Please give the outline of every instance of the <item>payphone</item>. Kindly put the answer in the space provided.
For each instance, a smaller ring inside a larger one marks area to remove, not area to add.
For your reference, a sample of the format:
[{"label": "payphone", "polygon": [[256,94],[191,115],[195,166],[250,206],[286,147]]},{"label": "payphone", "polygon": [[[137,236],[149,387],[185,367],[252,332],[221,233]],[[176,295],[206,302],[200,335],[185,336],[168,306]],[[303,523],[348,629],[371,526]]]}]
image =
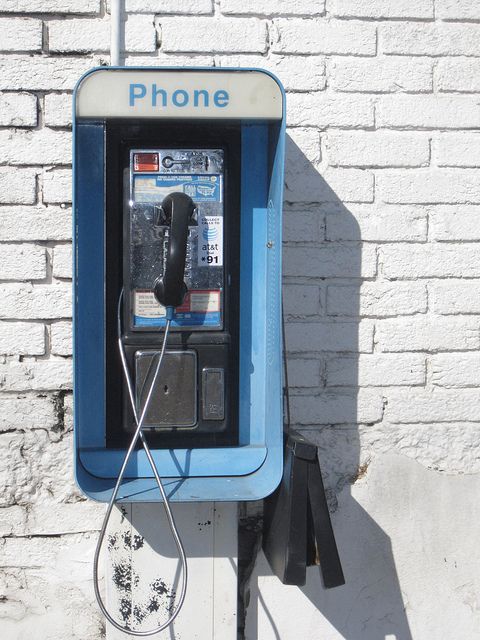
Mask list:
[{"label": "payphone", "polygon": [[281,347],[281,225],[285,124],[285,96],[281,84],[270,72],[254,69],[97,68],[82,76],[74,92],[74,391],[75,463],[77,483],[87,496],[113,505],[115,501],[171,502],[257,500],[271,493],[281,480],[283,455]]}]

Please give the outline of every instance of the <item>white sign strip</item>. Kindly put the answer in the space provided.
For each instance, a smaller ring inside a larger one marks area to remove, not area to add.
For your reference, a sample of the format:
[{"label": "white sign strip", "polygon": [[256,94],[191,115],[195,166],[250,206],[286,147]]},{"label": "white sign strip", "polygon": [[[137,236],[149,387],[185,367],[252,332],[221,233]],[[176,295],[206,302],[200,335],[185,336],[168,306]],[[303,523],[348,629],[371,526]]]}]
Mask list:
[{"label": "white sign strip", "polygon": [[270,75],[261,71],[210,71],[146,69],[105,69],[101,68],[87,75],[80,81],[76,94],[76,115],[81,118],[104,117],[163,118],[245,118],[282,119],[282,93],[279,83]]}]

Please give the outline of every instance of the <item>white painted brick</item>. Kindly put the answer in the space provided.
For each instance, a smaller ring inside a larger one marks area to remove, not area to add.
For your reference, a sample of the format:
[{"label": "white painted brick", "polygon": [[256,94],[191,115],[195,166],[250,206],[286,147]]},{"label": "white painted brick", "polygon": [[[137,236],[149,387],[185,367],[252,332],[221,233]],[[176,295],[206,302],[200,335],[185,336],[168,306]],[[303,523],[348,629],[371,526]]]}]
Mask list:
[{"label": "white painted brick", "polygon": [[436,16],[441,19],[448,20],[476,20],[480,19],[480,6],[476,1],[470,0],[436,0]]},{"label": "white painted brick", "polygon": [[432,90],[433,76],[431,59],[395,57],[367,59],[355,58],[337,58],[332,60],[329,70],[329,83],[336,91],[353,92],[373,92],[384,93],[407,92],[428,92]]},{"label": "white painted brick", "polygon": [[421,241],[427,239],[427,210],[423,207],[396,205],[378,205],[350,204],[347,209],[343,207],[334,208],[326,214],[326,239],[330,241],[356,241],[360,240],[381,242],[388,241]]},{"label": "white painted brick", "polygon": [[98,531],[99,527],[105,512],[105,505],[90,500],[86,500],[70,504],[56,503],[50,500],[44,503],[34,504],[28,511],[28,519],[27,530],[29,535],[53,535],[94,531]]},{"label": "white painted brick", "polygon": [[268,16],[271,15],[323,15],[325,11],[325,0],[320,0],[313,2],[309,0],[220,0],[220,9],[223,14],[242,14],[249,13]]},{"label": "white painted brick", "polygon": [[72,354],[72,326],[71,322],[61,322],[52,323],[50,330],[51,351],[53,355],[68,356]]},{"label": "white painted brick", "polygon": [[216,66],[222,67],[252,67],[265,69],[270,71],[279,77],[286,91],[320,91],[324,89],[326,84],[325,62],[323,57],[311,55],[307,56],[292,56],[272,55],[268,58],[261,56],[235,55],[216,56]]},{"label": "white painted brick", "polygon": [[361,128],[374,126],[374,108],[372,98],[368,96],[342,95],[318,92],[308,94],[288,94],[287,121],[288,126],[316,126],[321,128],[332,127]]},{"label": "white painted brick", "polygon": [[440,56],[445,55],[470,55],[474,56],[480,54],[480,25],[474,24],[460,24],[436,22],[432,23],[408,23],[387,24],[380,27],[379,40],[381,51],[389,54],[420,55]]},{"label": "white painted brick", "polygon": [[53,276],[56,278],[72,278],[72,245],[58,245],[53,250]]},{"label": "white painted brick", "polygon": [[26,525],[26,510],[20,506],[15,505],[8,507],[0,508],[0,536],[20,536],[25,533]]},{"label": "white painted brick", "polygon": [[130,52],[154,52],[156,49],[156,32],[153,15],[127,15],[125,27],[125,49]]},{"label": "white painted brick", "polygon": [[474,281],[456,280],[452,279],[447,281],[433,283],[429,288],[433,302],[433,308],[436,313],[447,315],[463,313],[466,314],[480,314],[480,281]]},{"label": "white painted brick", "polygon": [[323,240],[323,229],[324,217],[318,210],[312,211],[298,211],[286,210],[283,215],[283,240],[286,242],[299,242],[304,243],[315,242],[317,243]]},{"label": "white painted brick", "polygon": [[97,64],[97,60],[90,58],[64,57],[56,57],[52,58],[39,56],[11,56],[0,56],[0,90],[72,90],[82,74]]},{"label": "white painted brick", "polygon": [[383,246],[380,251],[380,255],[384,273],[388,278],[450,277],[480,277],[480,246],[476,243],[464,244],[443,244],[402,245],[400,244]]},{"label": "white painted brick", "polygon": [[380,200],[389,203],[400,203],[404,204],[415,203],[420,204],[465,203],[480,203],[480,169],[425,169],[413,169],[408,171],[387,171],[377,174],[376,183],[376,191]]},{"label": "white painted brick", "polygon": [[392,132],[383,131],[367,132],[351,131],[347,132],[330,132],[326,137],[327,158],[330,165],[337,166],[382,167],[420,166],[428,164],[430,151],[428,136],[416,133]]},{"label": "white painted brick", "polygon": [[49,170],[43,172],[43,203],[67,203],[71,202],[72,196],[72,190],[71,181],[72,179],[71,170],[59,169]]},{"label": "white painted brick", "polygon": [[425,384],[426,374],[426,367],[425,356],[418,354],[363,354],[358,357],[343,357],[327,360],[326,373],[327,386],[350,386],[354,387],[361,386],[416,386]]},{"label": "white painted brick", "polygon": [[0,131],[0,162],[12,165],[21,164],[71,164],[71,136],[70,132],[55,131],[45,128],[37,131],[26,131],[4,130]]},{"label": "white painted brick", "polygon": [[63,240],[69,240],[72,234],[71,221],[71,209],[52,206],[46,207],[33,206],[29,207],[15,206],[1,206],[0,211],[0,241],[8,241]]},{"label": "white painted brick", "polygon": [[72,389],[72,361],[63,358],[58,359],[41,360],[36,362],[22,362],[24,363],[12,362],[0,366],[0,389],[4,391],[27,391],[32,390],[37,391],[46,390],[54,391],[58,389]]},{"label": "white painted brick", "polygon": [[[0,434],[0,506],[4,507],[12,505],[19,501],[19,497],[24,493],[20,487],[28,483],[29,472],[21,455],[21,448],[24,442],[24,434],[18,433],[10,433]],[[9,398],[8,409],[15,411],[15,407],[12,402],[13,398]],[[8,426],[5,426],[1,429],[2,430],[8,430]],[[0,397],[0,405],[4,399]],[[0,414],[0,424],[1,425],[2,416]]]},{"label": "white painted brick", "polygon": [[445,350],[471,350],[480,348],[480,320],[474,318],[417,316],[406,318],[379,320],[376,325],[375,340],[380,350],[386,352],[419,351],[426,351],[433,352]]},{"label": "white painted brick", "polygon": [[[73,431],[73,394],[69,393],[64,395],[63,401],[64,400],[63,404],[64,408],[64,422],[65,430],[69,432]],[[73,438],[73,433],[72,434],[72,440]]]},{"label": "white painted brick", "polygon": [[362,248],[360,246],[334,245],[330,243],[321,245],[315,248],[307,247],[285,247],[283,252],[284,258],[284,276],[300,276],[314,278],[325,278],[329,277],[348,278],[374,277],[376,270],[376,255],[374,246],[366,245]]},{"label": "white painted brick", "polygon": [[467,57],[465,58],[446,58],[438,61],[435,71],[436,84],[439,90],[447,92],[451,91],[462,92],[480,92],[480,59]]},{"label": "white painted brick", "polygon": [[24,396],[0,395],[0,431],[9,430],[15,428],[23,429],[38,428],[43,428],[47,429],[54,426],[56,418],[52,398],[47,396],[37,396],[29,393],[28,397]]},{"label": "white painted brick", "polygon": [[225,52],[256,52],[263,53],[266,49],[266,25],[264,21],[254,18],[220,19],[196,18],[161,18],[159,22],[161,29],[161,46],[163,51],[170,52],[180,51],[185,52],[211,52],[213,42],[216,53]]},{"label": "white painted brick", "polygon": [[0,126],[13,126],[17,127],[28,126],[36,126],[38,121],[37,114],[37,100],[36,96],[26,93],[0,93]]},{"label": "white painted brick", "polygon": [[42,48],[42,22],[38,20],[26,18],[0,18],[0,51],[40,51]]},{"label": "white painted brick", "polygon": [[177,0],[173,3],[169,0],[125,0],[125,11],[132,13],[140,13],[144,12],[148,13],[165,14],[191,14],[195,15],[204,14],[209,14],[213,12],[213,0]]},{"label": "white painted brick", "polygon": [[2,299],[2,305],[0,309],[0,317],[5,318],[33,319],[64,318],[71,318],[71,306],[72,302],[71,287],[63,284],[47,285],[16,284],[9,283],[0,285],[0,299]]},{"label": "white painted brick", "polygon": [[286,346],[288,351],[292,353],[337,352],[373,352],[373,324],[370,320],[361,322],[335,322],[309,323],[291,322],[286,325]]},{"label": "white painted brick", "polygon": [[373,197],[374,179],[372,173],[364,170],[345,168],[328,168],[322,173],[322,177],[325,182],[322,190],[324,193],[324,198],[319,200],[326,202],[331,201],[354,202],[373,202]]},{"label": "white painted brick", "polygon": [[432,239],[439,241],[470,240],[480,240],[480,206],[476,205],[445,205],[431,208],[429,212],[429,232]]},{"label": "white painted brick", "polygon": [[359,389],[358,394],[349,394],[345,392],[334,393],[330,392],[315,396],[290,396],[292,423],[302,425],[329,424],[349,424],[358,422],[373,423],[381,421],[383,410],[383,403],[381,393],[369,389]]},{"label": "white painted brick", "polygon": [[288,359],[288,380],[290,388],[307,388],[318,387],[320,384],[320,361],[317,359]]},{"label": "white painted brick", "polygon": [[4,166],[0,168],[0,204],[33,204],[36,199],[36,177],[37,171],[33,169],[22,169]]},{"label": "white painted brick", "polygon": [[49,94],[45,96],[45,124],[50,127],[64,127],[72,125],[72,94]]},{"label": "white painted brick", "polygon": [[3,557],[0,566],[15,567],[29,567],[37,570],[54,565],[58,553],[61,547],[66,548],[68,542],[50,538],[7,538],[3,547]]},{"label": "white painted brick", "polygon": [[94,13],[98,13],[100,9],[100,0],[0,0],[0,12],[11,13],[52,13],[67,14],[71,13],[75,14]]},{"label": "white painted brick", "polygon": [[214,67],[215,57],[213,53],[209,55],[203,55],[191,53],[189,54],[158,52],[153,56],[130,55],[125,57],[125,65],[128,66],[177,67]]},{"label": "white painted brick", "polygon": [[375,55],[376,49],[376,26],[368,22],[352,21],[285,19],[274,20],[272,51],[278,53],[348,54]]},{"label": "white painted brick", "polygon": [[409,315],[419,313],[425,313],[427,309],[427,291],[425,284],[413,282],[409,283],[374,282],[362,283],[360,287],[349,285],[328,285],[327,290],[327,314],[337,316],[386,317],[400,315]]},{"label": "white painted brick", "polygon": [[418,388],[414,389],[392,389],[388,395],[388,404],[386,410],[386,419],[394,423],[407,423],[420,422],[427,423],[450,422],[465,420],[474,421],[478,420],[478,408],[480,401],[480,389],[441,389],[437,387],[430,390]]},{"label": "white painted brick", "polygon": [[440,134],[433,138],[432,147],[433,157],[438,166],[443,166],[476,167],[480,166],[480,133],[467,132],[457,133],[449,132]]},{"label": "white painted brick", "polygon": [[46,277],[46,255],[45,248],[30,244],[15,244],[11,245],[5,244],[0,244],[0,279],[5,280],[38,280]]},{"label": "white painted brick", "polygon": [[320,291],[318,286],[314,285],[284,285],[283,290],[283,303],[284,311],[287,316],[296,316],[298,317],[316,315],[320,312]]},{"label": "white painted brick", "polygon": [[109,50],[109,46],[110,24],[108,20],[96,20],[74,19],[69,21],[61,20],[56,20],[48,22],[49,42],[49,48],[51,52],[79,52],[100,51],[105,52]]},{"label": "white painted brick", "polygon": [[[51,52],[108,52],[110,48],[110,23],[109,19],[88,20],[81,19],[49,21],[49,47]],[[136,52],[153,52],[156,48],[156,33],[153,15],[127,15],[123,26],[125,38],[125,47],[127,51]]]},{"label": "white painted brick", "polygon": [[480,387],[480,353],[464,353],[460,354],[452,353],[447,354],[438,354],[431,357],[432,369],[432,381],[434,385],[442,387]]},{"label": "white painted brick", "polygon": [[480,277],[480,243],[461,243],[410,244],[406,245],[398,243],[396,244],[382,246],[380,250],[380,261],[383,266],[383,273],[388,278],[403,278],[448,277]]},{"label": "white painted brick", "polygon": [[291,173],[300,172],[308,172],[309,167],[312,165],[319,168],[321,159],[320,137],[320,133],[311,128],[302,128],[299,127],[287,129],[286,144],[286,158],[285,156],[286,171]]},{"label": "white painted brick", "polygon": [[480,127],[480,106],[476,97],[457,95],[450,96],[442,95],[390,95],[380,97],[377,106],[377,126],[425,129],[433,129],[437,128],[448,129],[464,128],[464,129]]},{"label": "white painted brick", "polygon": [[0,353],[8,355],[43,355],[45,352],[45,328],[43,324],[36,323],[14,322],[10,322],[0,321]]},{"label": "white painted brick", "polygon": [[372,202],[374,185],[372,172],[358,169],[340,169],[328,168],[321,174],[303,158],[298,162],[287,162],[285,177],[285,200],[290,203],[337,203],[341,201],[348,202]]},{"label": "white painted brick", "polygon": [[286,138],[285,173],[285,184],[287,189],[285,199],[290,202],[301,201],[320,201],[326,198],[331,199],[327,186],[319,174],[320,156],[320,137],[318,132],[312,129],[295,128],[297,129],[289,129]]},{"label": "white painted brick", "polygon": [[410,0],[397,0],[393,2],[389,0],[334,0],[333,5],[333,15],[342,17],[391,18],[415,18],[424,19],[433,18],[434,14],[433,9],[433,0],[416,0],[414,3]]}]

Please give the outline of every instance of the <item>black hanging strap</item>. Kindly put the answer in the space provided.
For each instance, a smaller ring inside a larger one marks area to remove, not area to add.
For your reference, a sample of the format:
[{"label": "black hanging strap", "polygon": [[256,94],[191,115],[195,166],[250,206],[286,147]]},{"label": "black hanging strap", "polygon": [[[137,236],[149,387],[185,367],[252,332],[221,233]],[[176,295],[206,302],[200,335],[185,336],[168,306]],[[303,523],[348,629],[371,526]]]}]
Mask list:
[{"label": "black hanging strap", "polygon": [[343,585],[345,581],[328,509],[318,456],[317,447],[293,429],[286,437],[285,450],[284,471],[281,483],[275,492],[265,500],[263,549],[273,571],[283,583],[300,586],[304,585],[306,580],[306,566],[319,563],[325,589]]}]

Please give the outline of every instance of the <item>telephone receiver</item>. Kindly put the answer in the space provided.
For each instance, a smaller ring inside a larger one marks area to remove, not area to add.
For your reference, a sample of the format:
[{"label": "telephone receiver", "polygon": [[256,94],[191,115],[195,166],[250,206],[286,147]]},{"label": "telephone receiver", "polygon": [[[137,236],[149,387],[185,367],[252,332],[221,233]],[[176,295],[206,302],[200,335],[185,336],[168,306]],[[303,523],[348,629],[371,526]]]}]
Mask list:
[{"label": "telephone receiver", "polygon": [[188,225],[196,225],[195,213],[196,205],[189,196],[181,192],[175,192],[166,196],[161,205],[165,222],[170,228],[166,261],[163,275],[156,279],[154,285],[154,295],[158,302],[165,307],[177,307],[181,305],[188,290],[184,280],[188,233]]}]

